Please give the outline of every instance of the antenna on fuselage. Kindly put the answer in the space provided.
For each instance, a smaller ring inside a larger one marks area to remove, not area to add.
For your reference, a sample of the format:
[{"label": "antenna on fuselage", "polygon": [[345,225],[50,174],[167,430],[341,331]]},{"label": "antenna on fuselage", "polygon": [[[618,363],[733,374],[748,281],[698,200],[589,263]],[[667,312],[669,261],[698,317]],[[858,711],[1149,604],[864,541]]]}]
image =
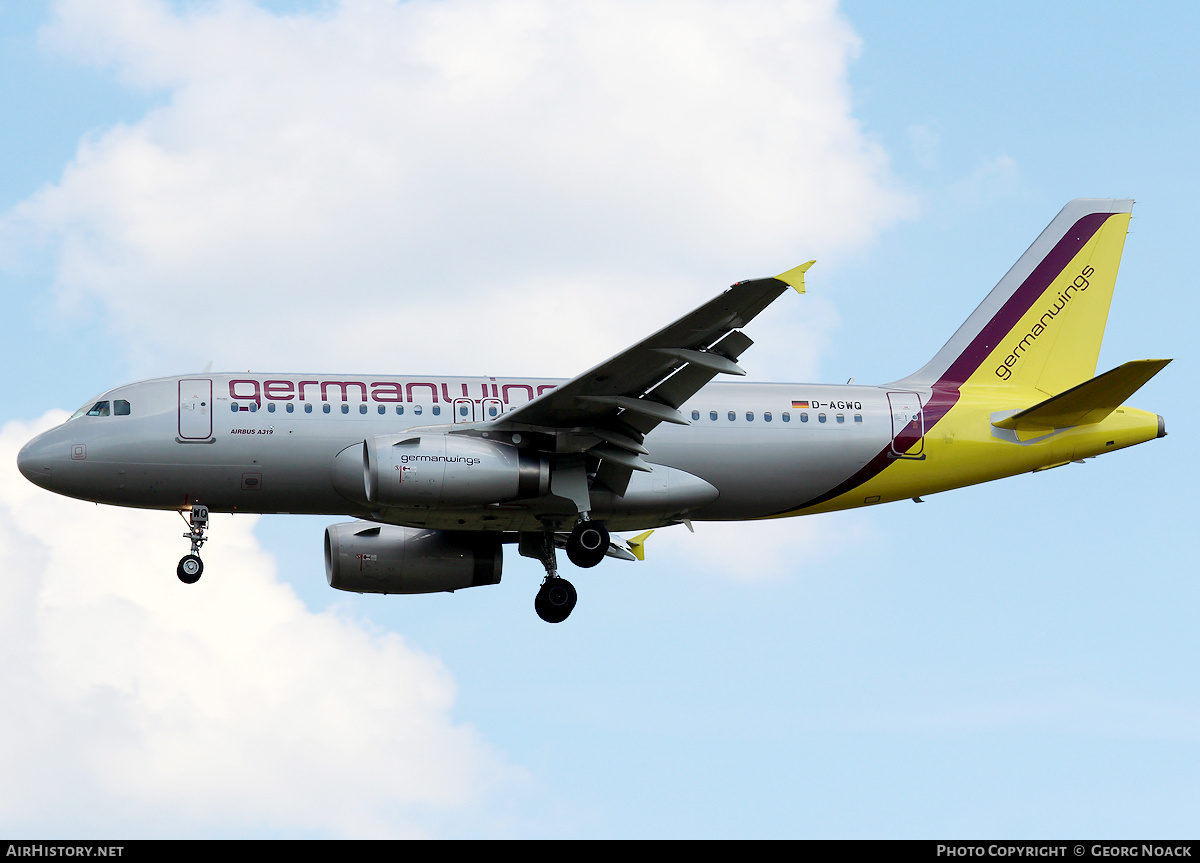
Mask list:
[{"label": "antenna on fuselage", "polygon": [[214,361],[210,360],[203,369],[202,374],[209,374],[211,371],[213,366],[213,362]]}]

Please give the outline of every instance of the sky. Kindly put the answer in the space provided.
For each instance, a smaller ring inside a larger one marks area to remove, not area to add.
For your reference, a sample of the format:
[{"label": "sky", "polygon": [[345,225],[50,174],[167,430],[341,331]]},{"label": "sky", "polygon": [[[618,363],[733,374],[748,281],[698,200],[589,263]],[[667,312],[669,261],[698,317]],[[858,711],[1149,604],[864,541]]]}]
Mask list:
[{"label": "sky", "polygon": [[[1192,44],[1200,13],[1192,4],[761,2],[553,2],[549,0],[63,1],[0,4],[0,359],[6,372],[0,418],[0,831],[11,837],[586,838],[1168,838],[1193,835],[1200,806],[1200,650],[1194,496],[1194,278],[1191,274],[1200,86]],[[754,380],[885,383],[921,367],[1070,198],[1133,197],[1136,201],[1099,370],[1136,358],[1175,357],[1130,403],[1164,415],[1169,436],[1102,459],[883,507],[763,523],[659,530],[643,561],[568,572],[581,597],[568,622],[547,626],[532,611],[541,565],[510,554],[500,585],[435,596],[358,596],[330,590],[323,575],[322,530],[338,518],[214,515],[202,581],[184,588],[172,570],[187,547],[177,515],[88,505],[36,489],[15,471],[18,447],[99,392],[130,380],[202,370],[572,376],[737,282],[816,259],[805,296],[784,296],[748,328],[757,344],[740,361]]]}]

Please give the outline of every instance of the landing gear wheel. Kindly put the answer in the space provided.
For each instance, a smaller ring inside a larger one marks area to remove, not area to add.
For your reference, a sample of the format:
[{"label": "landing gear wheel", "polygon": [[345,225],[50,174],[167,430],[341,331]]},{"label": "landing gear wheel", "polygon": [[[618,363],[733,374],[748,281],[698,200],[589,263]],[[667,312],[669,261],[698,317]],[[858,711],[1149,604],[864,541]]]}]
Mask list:
[{"label": "landing gear wheel", "polygon": [[594,567],[602,561],[609,546],[609,532],[603,523],[588,520],[578,522],[570,534],[566,546],[568,558],[577,566],[583,568]]},{"label": "landing gear wheel", "polygon": [[203,562],[197,555],[189,554],[181,558],[177,567],[177,576],[184,584],[193,584],[199,580],[203,571]]},{"label": "landing gear wheel", "polygon": [[549,623],[558,623],[564,621],[570,614],[577,602],[577,593],[573,585],[568,581],[560,577],[553,577],[547,579],[540,588],[535,598],[535,609],[538,615],[545,621]]},{"label": "landing gear wheel", "polygon": [[182,536],[191,541],[191,553],[181,558],[177,567],[177,576],[184,584],[192,584],[199,580],[203,571],[203,563],[198,554],[201,547],[206,541],[205,532],[209,523],[209,511],[207,507],[197,503],[192,503],[188,517],[184,515],[184,510],[180,510],[180,514],[188,525],[189,531]]}]

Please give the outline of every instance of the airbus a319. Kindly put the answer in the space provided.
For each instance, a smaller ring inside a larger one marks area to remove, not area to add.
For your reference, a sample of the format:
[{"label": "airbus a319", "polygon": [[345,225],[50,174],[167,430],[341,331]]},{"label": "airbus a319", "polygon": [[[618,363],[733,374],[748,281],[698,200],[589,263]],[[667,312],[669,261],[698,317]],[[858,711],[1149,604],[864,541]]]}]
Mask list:
[{"label": "airbus a319", "polygon": [[[29,480],[53,492],[104,504],[181,511],[192,547],[176,571],[186,584],[200,579],[209,512],[312,513],[354,517],[325,529],[325,565],[330,586],[360,593],[424,593],[499,583],[505,544],[542,563],[546,572],[534,609],[546,622],[564,621],[576,604],[576,589],[558,573],[558,548],[579,568],[596,567],[606,556],[640,560],[649,530],[697,521],[763,519],[814,514],[905,499],[1081,460],[1164,436],[1163,418],[1122,404],[1170,360],[1136,360],[1094,375],[1131,212],[1132,200],[1079,199],[1066,206],[927,365],[891,384],[868,386],[738,382],[740,357],[752,343],[742,329],[791,286],[803,292],[806,264],[772,278],[743,281],[628,349],[567,381],[518,378],[195,373],[120,386],[90,400],[63,424],[34,438],[19,452],[19,468]],[[626,540],[615,532],[643,532]]]}]

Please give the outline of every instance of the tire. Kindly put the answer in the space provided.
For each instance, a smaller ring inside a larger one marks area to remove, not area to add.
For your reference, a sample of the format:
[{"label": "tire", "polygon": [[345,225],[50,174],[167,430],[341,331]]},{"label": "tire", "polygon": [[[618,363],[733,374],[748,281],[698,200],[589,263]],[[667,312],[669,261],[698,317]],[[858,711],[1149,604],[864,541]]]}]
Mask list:
[{"label": "tire", "polygon": [[177,576],[184,584],[193,584],[199,580],[203,572],[203,562],[198,556],[190,554],[181,558],[177,567]]},{"label": "tire", "polygon": [[539,590],[535,600],[535,610],[541,619],[549,623],[559,623],[565,620],[571,613],[577,602],[578,596],[574,587],[568,580],[558,577],[547,580]]},{"label": "tire", "polygon": [[572,563],[581,568],[591,568],[603,561],[609,545],[609,532],[603,523],[595,521],[582,521],[576,524],[569,537],[566,546],[567,554]]}]

